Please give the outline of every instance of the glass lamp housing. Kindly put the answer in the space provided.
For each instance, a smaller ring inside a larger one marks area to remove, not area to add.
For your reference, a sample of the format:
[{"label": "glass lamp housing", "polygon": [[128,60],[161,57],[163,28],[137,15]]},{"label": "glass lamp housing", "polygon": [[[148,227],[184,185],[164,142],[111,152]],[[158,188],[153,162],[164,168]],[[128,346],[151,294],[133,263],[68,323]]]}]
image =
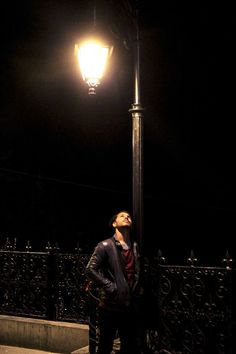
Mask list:
[{"label": "glass lamp housing", "polygon": [[81,44],[75,46],[75,55],[76,55],[83,80],[88,84],[89,88],[89,94],[96,94],[96,88],[100,83],[105,71],[107,64],[108,59],[112,52],[112,47],[105,44],[100,41],[94,39],[84,40]]}]

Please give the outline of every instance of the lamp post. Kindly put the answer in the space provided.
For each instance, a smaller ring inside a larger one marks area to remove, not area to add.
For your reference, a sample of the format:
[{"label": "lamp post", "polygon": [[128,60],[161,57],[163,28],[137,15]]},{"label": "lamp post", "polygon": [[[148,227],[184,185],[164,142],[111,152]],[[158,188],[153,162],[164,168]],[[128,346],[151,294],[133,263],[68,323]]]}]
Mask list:
[{"label": "lamp post", "polygon": [[132,117],[132,190],[133,212],[133,216],[135,223],[135,232],[138,238],[140,249],[142,252],[143,244],[143,109],[141,104],[140,95],[140,49],[139,28],[136,20],[136,38],[134,50],[134,101],[129,111]]},{"label": "lamp post", "polygon": [[[143,110],[140,98],[140,41],[137,11],[136,13],[135,20],[134,63],[134,101],[131,105],[131,108],[128,110],[132,118],[132,201],[134,225],[134,231],[142,253],[143,245]],[[111,55],[113,48],[102,42],[96,42],[90,38],[89,42],[85,41],[75,46],[75,53],[78,59],[83,79],[89,86],[89,94],[92,95],[96,94],[96,89],[100,82],[105,70],[105,66],[108,59]],[[94,70],[94,65],[99,63],[101,64],[101,69]],[[83,55],[88,55],[87,59]]]}]

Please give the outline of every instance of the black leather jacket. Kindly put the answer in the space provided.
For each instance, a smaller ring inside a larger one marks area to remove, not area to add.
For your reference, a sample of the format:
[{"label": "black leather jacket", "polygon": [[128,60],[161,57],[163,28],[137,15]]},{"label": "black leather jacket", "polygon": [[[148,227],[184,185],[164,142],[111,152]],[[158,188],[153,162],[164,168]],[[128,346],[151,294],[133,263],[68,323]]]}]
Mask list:
[{"label": "black leather jacket", "polygon": [[111,310],[125,310],[130,303],[132,296],[138,293],[138,287],[140,271],[140,267],[138,247],[136,242],[132,243],[135,260],[135,280],[131,289],[129,286],[125,274],[125,267],[122,256],[122,247],[119,241],[117,241],[114,236],[98,243],[86,267],[85,275],[93,282],[97,285],[100,290],[100,305]]}]

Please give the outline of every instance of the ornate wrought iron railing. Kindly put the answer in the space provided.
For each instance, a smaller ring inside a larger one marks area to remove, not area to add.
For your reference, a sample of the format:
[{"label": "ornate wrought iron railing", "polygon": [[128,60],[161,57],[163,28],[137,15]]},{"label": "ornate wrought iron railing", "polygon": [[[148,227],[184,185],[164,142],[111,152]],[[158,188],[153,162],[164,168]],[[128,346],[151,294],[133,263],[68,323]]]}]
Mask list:
[{"label": "ornate wrought iron railing", "polygon": [[233,317],[233,277],[232,260],[227,253],[223,261],[222,267],[197,266],[197,261],[192,251],[187,266],[173,265],[169,265],[165,264],[165,259],[160,252],[158,256],[150,262],[149,269],[149,282],[151,306],[152,321],[147,331],[148,335],[148,345],[152,353],[160,353],[165,351],[172,354],[233,354],[233,340],[232,335],[235,324]]},{"label": "ornate wrought iron railing", "polygon": [[[146,257],[143,263],[146,287],[144,324],[147,337],[147,347],[150,353],[193,354],[233,354],[233,333],[235,329],[234,308],[235,300],[234,292],[235,274],[229,254],[227,253],[220,267],[199,266],[197,260],[192,252],[185,265],[169,265],[159,250],[156,257]],[[29,241],[24,251],[16,251],[16,241],[10,242],[8,239],[0,251],[0,314],[29,317],[89,324],[90,332],[90,354],[95,353],[97,337],[96,310],[97,303],[96,298],[97,294],[95,288],[88,292],[88,283],[84,275],[84,270],[90,255],[81,253],[78,246],[73,253],[62,253],[57,246],[52,247],[49,242],[44,252],[32,252]]]},{"label": "ornate wrought iron railing", "polygon": [[73,254],[61,253],[57,246],[52,247],[48,242],[44,252],[32,252],[30,244],[28,241],[25,251],[16,251],[16,241],[12,243],[8,240],[0,252],[0,313],[10,315],[32,317],[46,319],[84,323],[88,323],[88,294],[85,290],[86,284],[86,280],[84,276],[84,267],[88,260],[88,255],[80,253],[77,248]]}]

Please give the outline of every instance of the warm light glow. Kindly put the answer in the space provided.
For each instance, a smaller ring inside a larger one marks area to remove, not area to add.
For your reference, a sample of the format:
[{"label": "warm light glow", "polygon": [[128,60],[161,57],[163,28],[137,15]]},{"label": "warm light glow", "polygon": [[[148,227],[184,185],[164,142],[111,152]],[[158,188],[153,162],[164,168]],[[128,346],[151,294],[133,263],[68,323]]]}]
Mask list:
[{"label": "warm light glow", "polygon": [[81,72],[83,80],[91,87],[96,87],[100,82],[105,70],[108,58],[111,53],[111,48],[108,46],[98,42],[99,41],[95,41],[89,40],[91,41],[86,41],[81,44],[76,46],[76,53]]}]

